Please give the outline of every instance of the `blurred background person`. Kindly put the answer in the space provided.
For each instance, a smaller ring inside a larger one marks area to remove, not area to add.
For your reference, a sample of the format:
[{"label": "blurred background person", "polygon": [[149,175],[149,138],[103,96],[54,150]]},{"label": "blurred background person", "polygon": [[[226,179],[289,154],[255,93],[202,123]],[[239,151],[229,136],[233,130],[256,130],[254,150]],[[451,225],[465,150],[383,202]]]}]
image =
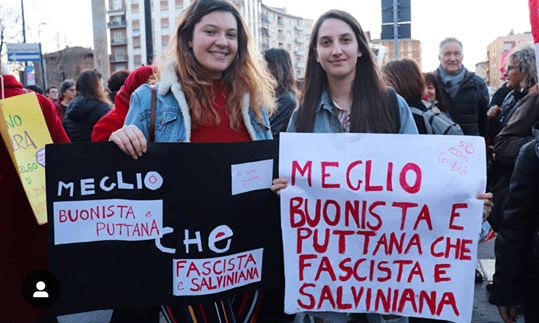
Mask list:
[{"label": "blurred background person", "polygon": [[63,120],[66,110],[69,105],[76,95],[76,87],[74,81],[66,80],[61,83],[59,96],[57,100],[54,104],[56,108],[57,114],[60,120]]},{"label": "blurred background person", "polygon": [[[509,195],[509,184],[518,152],[523,145],[533,140],[532,126],[539,120],[536,58],[534,48],[530,46],[517,50],[510,54],[507,60],[505,73],[508,88],[513,89],[506,97],[502,106],[503,112],[498,116],[499,124],[491,129],[491,135],[498,134],[493,138],[491,148],[492,152],[491,161],[489,165],[487,182],[490,190],[494,195],[494,206],[488,222],[496,232],[503,219],[504,208]],[[499,127],[500,131],[496,132]]]},{"label": "blurred background person", "polygon": [[111,134],[115,131],[123,127],[129,108],[129,102],[132,94],[140,85],[148,83],[148,82],[156,71],[156,67],[151,65],[143,66],[136,69],[128,76],[115,97],[114,106],[111,111],[110,111],[97,122],[93,129],[92,136],[92,142],[104,142],[109,140]]},{"label": "blurred background person", "polygon": [[57,87],[53,85],[47,88],[45,96],[50,99],[53,103],[57,101],[59,93],[59,91]]},{"label": "blurred background person", "polygon": [[129,70],[119,70],[112,73],[107,81],[108,85],[107,90],[108,95],[111,102],[115,102],[115,96],[125,82],[126,78],[129,76],[130,72]]},{"label": "blurred background person", "polygon": [[[382,67],[382,74],[385,84],[392,87],[397,93],[405,99],[409,107],[414,107],[422,111],[427,111],[427,106],[423,103],[422,98],[426,87],[426,83],[423,75],[419,67],[415,61],[404,58],[390,61]],[[427,134],[427,130],[425,124],[423,116],[418,114],[412,113],[416,125],[418,130],[419,134]]]},{"label": "blurred background person", "polygon": [[78,77],[76,84],[77,95],[67,108],[63,121],[63,125],[71,141],[74,142],[91,141],[91,137],[94,126],[101,117],[111,110],[112,104],[108,98],[99,79],[98,72],[91,70],[85,70]]},{"label": "blurred background person", "polygon": [[[494,94],[489,104],[489,109],[487,113],[487,116],[489,120],[494,118],[498,116],[498,114],[502,111],[500,107],[508,93],[512,90],[507,87],[507,82],[504,83]],[[500,60],[500,65],[499,69],[501,73],[501,79],[504,80],[506,79],[505,73],[507,69],[505,67],[507,58],[514,50],[510,50],[505,52],[502,56]]]},{"label": "blurred background person", "polygon": [[539,122],[533,126],[536,134],[534,140],[524,145],[518,155],[510,183],[509,199],[504,214],[504,218],[499,227],[495,244],[496,265],[492,284],[489,289],[490,293],[489,302],[498,306],[499,313],[505,323],[516,322],[517,311],[515,307],[522,302],[524,315],[526,323],[539,323],[539,209],[537,201],[539,194],[539,162],[538,158],[539,144]]},{"label": "blurred background person", "polygon": [[44,94],[43,89],[36,85],[28,85],[30,86],[26,86],[25,88],[34,92],[38,93],[42,95]]},{"label": "blurred background person", "polygon": [[448,110],[449,105],[448,100],[446,96],[438,79],[434,73],[429,72],[427,73],[423,73],[425,79],[426,85],[423,100],[428,102],[430,104],[434,104],[435,108],[439,111],[450,117]]},{"label": "blurred background person", "polygon": [[278,138],[278,133],[286,131],[286,129],[291,115],[298,105],[297,97],[298,93],[290,54],[284,49],[272,48],[264,51],[264,56],[269,70],[276,81],[275,93],[277,105],[277,109],[274,114],[270,116],[270,122],[273,138]]}]

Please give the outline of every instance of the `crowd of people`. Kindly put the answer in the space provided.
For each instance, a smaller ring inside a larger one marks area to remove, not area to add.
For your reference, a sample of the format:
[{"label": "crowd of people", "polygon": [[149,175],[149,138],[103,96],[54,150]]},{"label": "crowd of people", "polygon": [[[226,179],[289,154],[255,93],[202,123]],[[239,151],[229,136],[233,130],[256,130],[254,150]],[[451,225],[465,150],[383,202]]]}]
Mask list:
[{"label": "crowd of people", "polygon": [[[488,146],[488,183],[486,191],[476,196],[484,202],[483,216],[497,233],[495,246],[496,270],[492,284],[488,286],[491,303],[497,305],[504,322],[516,322],[517,307],[521,307],[527,323],[539,322],[539,205],[535,202],[539,189],[539,120],[536,55],[533,47],[516,48],[503,57],[503,77],[506,82],[491,99],[485,81],[463,66],[463,45],[457,38],[447,37],[440,42],[438,56],[441,65],[433,72],[423,73],[415,61],[408,59],[392,60],[379,69],[360,24],[351,14],[340,10],[331,10],[321,15],[314,23],[309,43],[305,76],[299,91],[290,55],[286,50],[273,48],[257,54],[249,29],[235,5],[227,0],[194,0],[179,18],[176,30],[167,48],[155,64],[113,73],[104,88],[101,72],[87,69],[74,80],[66,80],[60,85],[47,88],[44,96],[35,91],[53,142],[110,141],[136,160],[147,152],[148,142],[241,142],[274,139],[282,132],[327,133],[449,134],[460,134],[484,137]],[[18,295],[22,280],[31,270],[48,268],[47,225],[37,224],[4,141],[0,145],[0,209],[3,213],[0,217],[0,256],[8,264],[0,266],[3,277],[9,277],[0,296],[0,319],[6,322],[57,322],[47,311],[29,308]],[[110,322],[159,322],[159,311],[171,322],[364,322],[373,323],[440,322],[436,320],[393,315],[322,312],[306,312],[286,316],[281,308],[266,305],[273,301],[263,297],[263,291],[250,291],[206,304],[136,309],[115,309]],[[8,73],[2,61],[2,99],[23,94],[28,91]],[[270,189],[278,195],[288,184],[288,178],[277,178]],[[439,130],[440,124],[448,124],[447,130]]]}]

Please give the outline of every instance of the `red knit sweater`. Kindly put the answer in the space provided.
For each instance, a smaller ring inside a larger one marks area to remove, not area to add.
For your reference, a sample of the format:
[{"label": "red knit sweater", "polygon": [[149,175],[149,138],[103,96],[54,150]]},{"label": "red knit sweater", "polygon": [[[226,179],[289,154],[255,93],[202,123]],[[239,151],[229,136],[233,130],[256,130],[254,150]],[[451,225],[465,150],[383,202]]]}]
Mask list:
[{"label": "red knit sweater", "polygon": [[240,123],[239,129],[235,130],[230,127],[230,120],[226,112],[226,104],[228,100],[230,92],[222,83],[221,81],[214,81],[213,92],[215,95],[215,105],[214,107],[217,111],[220,118],[220,122],[206,125],[201,125],[193,129],[191,135],[191,142],[222,142],[220,143],[229,142],[243,142],[250,141],[251,139],[243,122]]}]

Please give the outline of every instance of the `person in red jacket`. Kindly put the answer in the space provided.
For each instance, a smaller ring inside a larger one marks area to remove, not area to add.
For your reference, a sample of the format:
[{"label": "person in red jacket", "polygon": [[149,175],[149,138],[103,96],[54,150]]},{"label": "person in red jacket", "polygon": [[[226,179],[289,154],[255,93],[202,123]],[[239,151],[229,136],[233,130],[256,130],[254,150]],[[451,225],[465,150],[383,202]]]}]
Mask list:
[{"label": "person in red jacket", "polygon": [[156,70],[156,66],[148,65],[146,66],[142,66],[131,72],[120,89],[117,93],[114,100],[115,105],[114,108],[101,118],[96,124],[93,129],[92,138],[92,142],[104,142],[108,141],[111,134],[115,131],[123,127],[125,119],[129,109],[129,103],[132,93],[141,85],[147,83]]},{"label": "person in red jacket", "polygon": [[[55,322],[56,319],[47,318],[49,309],[36,309],[28,305],[22,298],[21,287],[24,277],[35,270],[45,270],[49,269],[48,252],[48,224],[38,225],[16,170],[4,141],[0,139],[0,278],[0,322]],[[56,113],[55,108],[51,100],[35,92],[51,137],[54,143],[70,142]],[[3,67],[0,75],[0,99],[5,99],[27,93],[13,75],[1,75],[7,73]]]}]

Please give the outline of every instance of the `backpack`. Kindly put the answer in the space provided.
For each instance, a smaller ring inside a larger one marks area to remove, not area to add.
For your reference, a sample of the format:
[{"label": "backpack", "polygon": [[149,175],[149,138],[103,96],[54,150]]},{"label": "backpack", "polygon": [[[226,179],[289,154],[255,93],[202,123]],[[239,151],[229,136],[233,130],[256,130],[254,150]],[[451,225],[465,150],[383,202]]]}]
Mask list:
[{"label": "backpack", "polygon": [[428,134],[453,135],[463,135],[463,132],[460,126],[444,113],[439,113],[433,110],[434,104],[430,105],[425,112],[415,107],[409,107],[412,113],[423,117]]}]

